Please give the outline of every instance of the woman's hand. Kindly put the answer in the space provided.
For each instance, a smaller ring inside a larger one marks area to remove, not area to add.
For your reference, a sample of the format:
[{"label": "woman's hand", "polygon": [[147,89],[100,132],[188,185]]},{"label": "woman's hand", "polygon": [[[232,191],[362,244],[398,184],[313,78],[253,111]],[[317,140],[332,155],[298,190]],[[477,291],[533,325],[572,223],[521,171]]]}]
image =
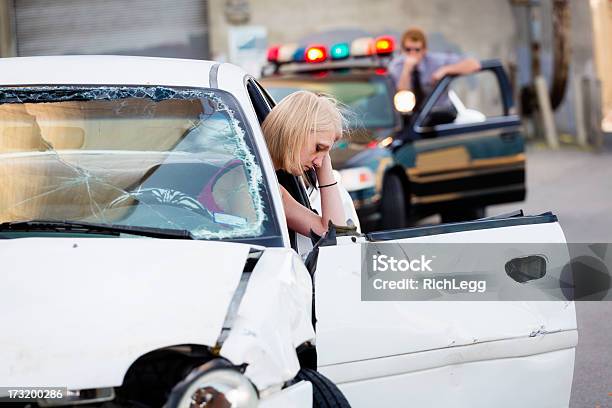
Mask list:
[{"label": "woman's hand", "polygon": [[330,184],[335,182],[335,178],[334,178],[332,165],[330,156],[328,151],[323,158],[322,163],[320,167],[316,167],[315,170],[317,177],[319,185],[325,185]]}]

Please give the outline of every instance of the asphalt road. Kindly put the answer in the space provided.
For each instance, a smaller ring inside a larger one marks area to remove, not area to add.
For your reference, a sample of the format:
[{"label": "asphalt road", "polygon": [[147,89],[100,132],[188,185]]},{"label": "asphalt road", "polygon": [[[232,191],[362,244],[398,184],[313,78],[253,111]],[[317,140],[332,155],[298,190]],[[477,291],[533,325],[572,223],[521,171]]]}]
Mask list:
[{"label": "asphalt road", "polygon": [[[531,146],[527,153],[527,200],[523,203],[518,203],[489,207],[486,215],[492,215],[510,211],[522,207],[526,214],[537,214],[547,211],[553,211],[558,217],[568,242],[612,242],[612,147],[608,146],[606,150],[600,153],[591,153],[572,148],[565,148],[555,151]],[[612,302],[576,302],[579,336],[570,404],[571,408],[604,407],[612,407]]]}]

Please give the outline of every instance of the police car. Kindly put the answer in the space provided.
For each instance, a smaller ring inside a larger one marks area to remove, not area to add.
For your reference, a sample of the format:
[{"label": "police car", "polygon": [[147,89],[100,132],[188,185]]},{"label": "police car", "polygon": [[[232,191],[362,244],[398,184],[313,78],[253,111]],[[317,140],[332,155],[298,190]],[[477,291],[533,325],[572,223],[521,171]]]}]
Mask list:
[{"label": "police car", "polygon": [[[568,406],[577,336],[574,302],[461,302],[454,291],[443,294],[446,301],[366,302],[360,298],[362,245],[502,242],[508,254],[480,275],[525,288],[503,269],[506,262],[522,262],[531,255],[518,249],[523,242],[565,244],[563,233],[553,213],[531,216],[514,215],[493,219],[363,234],[331,227],[329,232],[311,247],[304,261],[297,253],[299,242],[287,227],[279,187],[280,182],[303,206],[311,206],[301,178],[275,173],[260,127],[272,104],[255,79],[234,65],[209,61],[103,56],[6,58],[0,61],[0,253],[3,263],[0,285],[0,308],[5,329],[0,335],[0,397],[14,404],[44,406],[165,407],[296,407],[440,405],[445,406]],[[534,254],[550,263],[567,261],[567,251]]]},{"label": "police car", "polygon": [[523,201],[526,193],[524,144],[520,120],[514,113],[511,89],[502,65],[497,61],[483,61],[481,71],[467,77],[444,77],[416,111],[414,94],[406,91],[397,93],[386,67],[394,51],[394,38],[388,35],[377,38],[359,38],[349,43],[338,43],[329,47],[319,44],[302,47],[292,44],[271,47],[268,52],[269,65],[263,69],[261,82],[276,101],[301,88],[331,94],[347,105],[352,133],[347,140],[339,142],[332,152],[332,160],[342,176],[342,181],[352,197],[364,230],[400,228],[428,215],[440,214],[444,222],[466,220],[484,217],[486,205]]}]

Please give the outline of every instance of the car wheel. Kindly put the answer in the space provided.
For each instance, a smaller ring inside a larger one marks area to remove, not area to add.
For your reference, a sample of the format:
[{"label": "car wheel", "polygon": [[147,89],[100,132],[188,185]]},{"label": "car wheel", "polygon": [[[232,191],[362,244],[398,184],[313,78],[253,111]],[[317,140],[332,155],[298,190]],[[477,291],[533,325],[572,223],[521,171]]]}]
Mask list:
[{"label": "car wheel", "polygon": [[312,384],[313,396],[313,408],[351,408],[349,403],[340,390],[333,382],[315,370],[302,367],[296,376],[296,379],[308,381]]},{"label": "car wheel", "polygon": [[384,230],[389,229],[397,229],[405,227],[407,223],[407,219],[406,204],[403,185],[399,177],[395,174],[386,174],[383,182],[383,186],[381,208],[381,223],[380,227]]},{"label": "car wheel", "polygon": [[470,208],[445,212],[441,214],[441,219],[443,223],[458,222],[474,220],[484,218],[486,212],[485,207],[473,207],[475,208]]}]

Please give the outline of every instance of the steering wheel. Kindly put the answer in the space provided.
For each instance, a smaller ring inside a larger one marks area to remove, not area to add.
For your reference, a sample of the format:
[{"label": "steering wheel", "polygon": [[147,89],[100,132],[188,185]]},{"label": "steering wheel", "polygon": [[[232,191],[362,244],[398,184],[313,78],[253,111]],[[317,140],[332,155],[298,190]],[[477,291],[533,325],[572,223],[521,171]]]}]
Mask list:
[{"label": "steering wheel", "polygon": [[127,200],[133,198],[145,204],[153,205],[157,205],[161,204],[180,208],[193,212],[208,218],[214,221],[214,217],[210,210],[205,207],[196,199],[180,191],[166,188],[146,188],[134,191],[119,197],[109,204],[109,208],[116,207]]}]

